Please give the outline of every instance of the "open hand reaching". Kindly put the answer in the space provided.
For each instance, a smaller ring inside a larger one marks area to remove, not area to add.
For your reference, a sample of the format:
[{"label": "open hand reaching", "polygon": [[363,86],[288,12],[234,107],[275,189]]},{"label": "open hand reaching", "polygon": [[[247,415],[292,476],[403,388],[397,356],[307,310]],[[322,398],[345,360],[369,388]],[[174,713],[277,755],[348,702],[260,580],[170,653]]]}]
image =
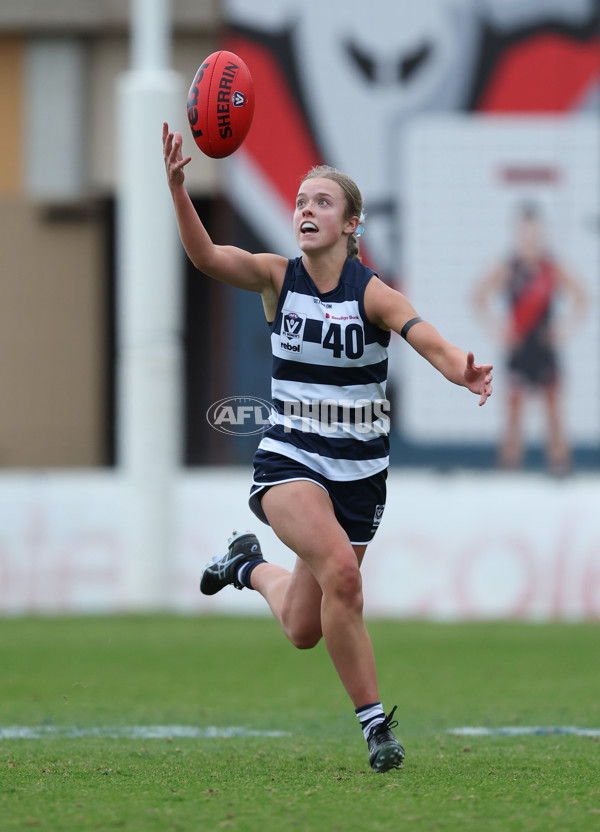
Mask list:
[{"label": "open hand reaching", "polygon": [[470,391],[481,396],[479,406],[483,405],[492,393],[492,373],[493,365],[476,365],[474,362],[474,354],[470,351],[467,355],[467,362],[464,374],[465,384]]},{"label": "open hand reaching", "polygon": [[183,168],[191,161],[191,156],[183,158],[182,149],[182,135],[178,132],[173,133],[169,131],[168,124],[164,121],[162,134],[163,150],[163,154],[169,187],[174,188],[183,185],[185,177]]}]

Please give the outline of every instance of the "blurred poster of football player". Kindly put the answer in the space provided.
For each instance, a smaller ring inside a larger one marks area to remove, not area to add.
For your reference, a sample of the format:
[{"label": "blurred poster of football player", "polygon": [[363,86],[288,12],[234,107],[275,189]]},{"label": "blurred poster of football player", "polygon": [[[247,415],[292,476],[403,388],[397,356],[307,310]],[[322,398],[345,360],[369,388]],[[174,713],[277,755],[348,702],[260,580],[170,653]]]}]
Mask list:
[{"label": "blurred poster of football player", "polygon": [[[474,298],[478,318],[486,327],[488,332],[497,332],[505,347],[508,388],[505,431],[499,450],[499,464],[505,468],[516,468],[522,464],[524,451],[523,420],[525,400],[533,395],[540,396],[544,404],[547,423],[546,455],[548,470],[555,475],[564,475],[571,469],[571,454],[561,415],[561,368],[559,358],[560,346],[575,330],[585,314],[586,294],[580,283],[554,256],[547,244],[543,218],[535,203],[526,203],[519,207],[514,223],[514,249],[505,260],[492,268],[475,291]],[[496,302],[499,298],[506,315],[499,317]]]},{"label": "blurred poster of football player", "polygon": [[325,3],[312,0],[226,0],[225,11],[233,28],[227,45],[248,61],[257,85],[257,109],[253,128],[244,147],[232,160],[234,201],[261,239],[283,250],[289,245],[276,210],[269,212],[247,203],[258,190],[292,199],[300,173],[309,165],[324,161],[351,173],[364,193],[369,226],[362,245],[366,258],[384,279],[393,280],[401,275],[400,209],[401,172],[395,168],[404,125],[415,115],[465,110],[496,112],[566,111],[597,106],[599,0],[426,0],[372,0],[368,3],[329,0]]}]

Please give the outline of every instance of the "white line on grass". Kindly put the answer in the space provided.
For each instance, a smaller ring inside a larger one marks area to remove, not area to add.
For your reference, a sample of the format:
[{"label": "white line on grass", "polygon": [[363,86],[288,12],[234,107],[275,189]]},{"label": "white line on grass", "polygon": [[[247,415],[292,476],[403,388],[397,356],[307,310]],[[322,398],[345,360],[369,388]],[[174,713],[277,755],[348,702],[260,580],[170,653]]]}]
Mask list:
[{"label": "white line on grass", "polygon": [[505,727],[490,728],[488,727],[462,727],[451,729],[447,732],[452,735],[467,736],[511,736],[534,735],[570,735],[592,737],[600,737],[600,729],[590,728],[584,728],[572,726],[509,726]]},{"label": "white line on grass", "polygon": [[[179,725],[119,726],[104,726],[81,728],[77,727],[44,725],[40,726],[25,726],[13,725],[0,728],[0,739],[39,739],[47,737],[81,738],[87,737],[141,739],[158,739],[183,738],[200,739],[258,737],[273,738],[289,736],[289,732],[252,730],[239,726],[220,727],[208,726],[203,728]],[[511,736],[534,735],[571,735],[587,737],[600,737],[600,729],[569,726],[510,726],[493,728],[478,726],[451,728],[449,734],[459,736]]]},{"label": "white line on grass", "polygon": [[288,736],[287,732],[275,731],[258,731],[236,726],[224,727],[211,726],[200,728],[192,726],[170,725],[95,727],[81,728],[65,726],[24,726],[14,725],[0,728],[0,739],[39,739],[47,737],[65,737],[69,738],[92,737],[112,738],[153,739],[185,738],[200,739],[242,737],[275,737]]}]

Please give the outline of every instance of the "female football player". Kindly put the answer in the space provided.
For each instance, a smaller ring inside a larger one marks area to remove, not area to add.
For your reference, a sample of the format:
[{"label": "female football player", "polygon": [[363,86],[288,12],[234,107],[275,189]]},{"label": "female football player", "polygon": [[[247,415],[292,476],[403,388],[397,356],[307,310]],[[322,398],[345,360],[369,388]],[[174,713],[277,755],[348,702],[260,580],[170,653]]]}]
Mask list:
[{"label": "female football player", "polygon": [[378,772],[401,767],[405,752],[392,732],[394,710],[386,716],[380,701],[373,649],[363,618],[363,598],[360,568],[365,552],[379,525],[385,504],[385,482],[389,459],[388,428],[385,394],[388,347],[391,329],[398,333],[450,381],[478,395],[481,406],[491,394],[491,365],[475,365],[473,356],[444,340],[432,325],[422,320],[407,299],[360,262],[358,240],[363,221],[362,196],[352,179],[328,166],[312,169],[300,184],[292,224],[301,256],[290,260],[272,253],[252,254],[236,247],[215,245],[198,217],[184,186],[184,169],[192,157],[182,157],[182,136],[163,125],[164,162],[182,241],[189,258],[201,272],[236,287],[260,293],[270,330],[273,356],[272,415],[256,453],[249,506],[297,556],[292,573],[264,559],[256,536],[248,532],[231,538],[226,555],[214,558],[202,574],[200,590],[210,596],[228,585],[256,590],[264,597],[289,640],[298,648],[312,648],[323,638],[331,660],[355,708],[369,748],[371,767]]}]

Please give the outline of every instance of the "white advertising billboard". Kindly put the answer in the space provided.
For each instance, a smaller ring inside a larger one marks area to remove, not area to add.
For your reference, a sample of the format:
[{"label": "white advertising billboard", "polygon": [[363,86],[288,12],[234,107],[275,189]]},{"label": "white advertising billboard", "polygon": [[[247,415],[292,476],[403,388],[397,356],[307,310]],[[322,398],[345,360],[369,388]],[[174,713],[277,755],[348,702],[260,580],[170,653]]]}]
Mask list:
[{"label": "white advertising billboard", "polygon": [[[552,324],[560,371],[562,409],[568,436],[572,444],[598,446],[600,437],[600,122],[591,117],[497,119],[477,116],[423,117],[413,121],[400,150],[407,204],[403,216],[404,265],[403,288],[421,315],[435,325],[450,341],[474,351],[476,360],[494,363],[494,395],[482,413],[459,388],[439,383],[411,350],[400,350],[399,382],[403,385],[403,428],[409,441],[424,443],[469,443],[496,442],[501,435],[510,377],[502,328],[511,300],[500,293],[489,302],[497,326],[492,326],[478,298],[478,288],[498,263],[509,263],[516,245],[514,237],[517,214],[528,206],[539,214],[546,254],[576,281],[585,300],[576,311],[568,292],[556,289]],[[539,401],[530,402],[524,424],[528,439],[539,439],[546,433],[545,415]]]}]

